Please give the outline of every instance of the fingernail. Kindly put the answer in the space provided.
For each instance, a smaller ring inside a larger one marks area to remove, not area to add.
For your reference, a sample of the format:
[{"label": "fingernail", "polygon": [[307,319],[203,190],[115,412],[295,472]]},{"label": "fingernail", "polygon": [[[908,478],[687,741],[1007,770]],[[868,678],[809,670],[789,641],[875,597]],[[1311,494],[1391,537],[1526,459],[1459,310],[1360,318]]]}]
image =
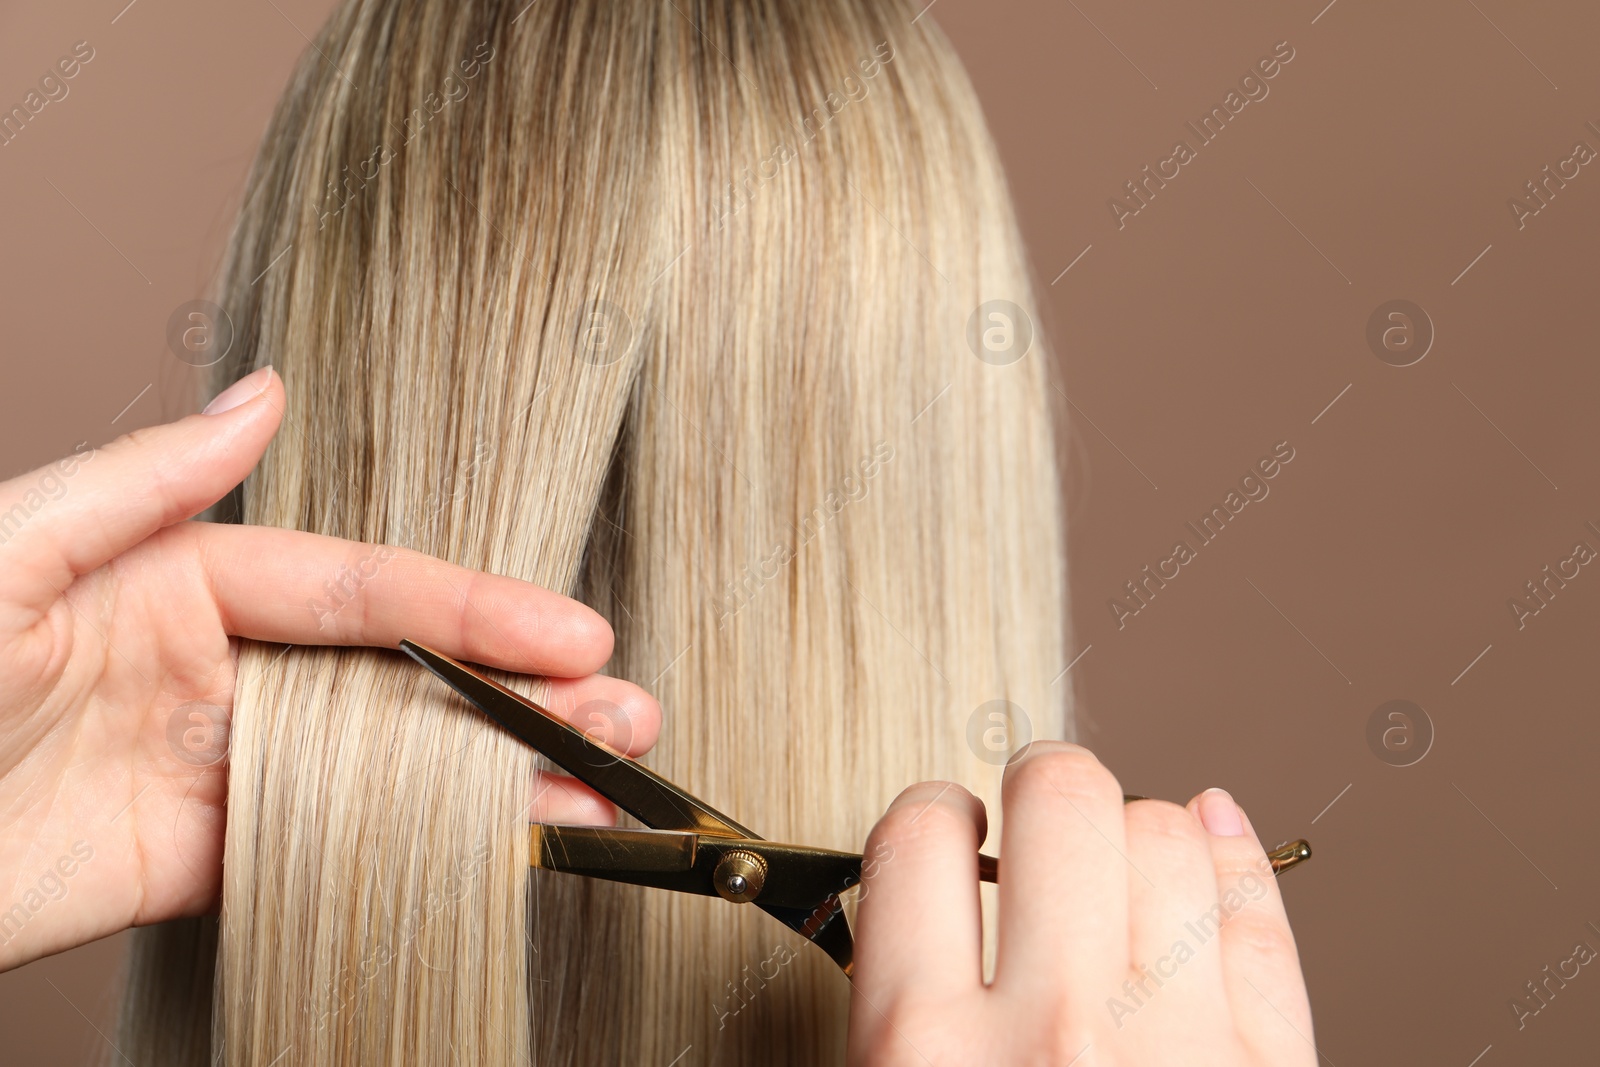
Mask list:
[{"label": "fingernail", "polygon": [[236,382],[220,393],[203,409],[203,414],[214,415],[225,413],[262,394],[271,380],[272,370],[271,365],[259,369]]},{"label": "fingernail", "polygon": [[1220,788],[1211,788],[1200,796],[1199,811],[1200,819],[1208,832],[1215,836],[1231,837],[1243,835],[1244,829],[1240,810],[1230,794]]}]

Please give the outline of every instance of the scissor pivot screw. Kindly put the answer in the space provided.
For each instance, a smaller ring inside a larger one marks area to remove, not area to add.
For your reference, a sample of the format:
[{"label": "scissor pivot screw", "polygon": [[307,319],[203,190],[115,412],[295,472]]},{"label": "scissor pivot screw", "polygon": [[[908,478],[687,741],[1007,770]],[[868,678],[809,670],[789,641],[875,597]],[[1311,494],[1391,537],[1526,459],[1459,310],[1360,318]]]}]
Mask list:
[{"label": "scissor pivot screw", "polygon": [[764,886],[767,869],[766,861],[757,854],[742,850],[734,850],[725,854],[715,869],[713,877],[715,888],[719,895],[732,902],[749,902],[758,897]]}]

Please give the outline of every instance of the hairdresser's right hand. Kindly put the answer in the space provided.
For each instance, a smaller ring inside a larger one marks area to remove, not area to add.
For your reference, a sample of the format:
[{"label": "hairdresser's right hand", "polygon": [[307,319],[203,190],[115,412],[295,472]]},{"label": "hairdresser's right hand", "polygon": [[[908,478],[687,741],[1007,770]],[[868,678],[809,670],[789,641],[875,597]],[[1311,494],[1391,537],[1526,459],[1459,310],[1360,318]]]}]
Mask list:
[{"label": "hairdresser's right hand", "polygon": [[[567,598],[515,579],[474,572],[419,554],[287,530],[189,521],[245,478],[279,427],[286,399],[280,379],[263,369],[227,389],[201,414],[136,433],[0,484],[0,971],[126,928],[209,911],[218,903],[225,823],[226,761],[198,767],[183,747],[186,707],[201,703],[231,711],[238,637],[278,643],[394,646],[406,636],[466,660],[553,679],[546,703],[561,714],[597,698],[620,707],[632,726],[632,756],[650,747],[659,729],[660,706],[630,682],[594,675],[612,651],[612,629],[597,613]],[[561,822],[608,822],[614,813],[593,793],[571,781],[539,790],[539,817]],[[312,610],[327,599],[327,583],[355,571],[366,581],[343,584],[350,598],[335,612]]]},{"label": "hairdresser's right hand", "polygon": [[977,855],[984,833],[984,805],[956,784],[926,783],[903,792],[872,833],[858,916],[848,1058],[855,1067],[953,1067],[974,1064],[1038,1067],[1316,1067],[1310,1011],[1294,943],[1270,863],[1247,818],[1227,793],[1208,789],[1184,807],[1149,799],[1125,805],[1117,779],[1086,749],[1061,742],[1035,742],[1006,767],[997,956],[993,984],[983,984]]}]

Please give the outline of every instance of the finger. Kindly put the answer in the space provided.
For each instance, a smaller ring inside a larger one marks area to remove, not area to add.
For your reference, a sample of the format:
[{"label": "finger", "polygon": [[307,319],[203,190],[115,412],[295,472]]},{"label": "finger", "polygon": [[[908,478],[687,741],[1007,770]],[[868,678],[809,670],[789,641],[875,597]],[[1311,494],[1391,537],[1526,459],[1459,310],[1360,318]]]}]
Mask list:
[{"label": "finger", "polygon": [[528,795],[529,800],[526,814],[529,822],[566,825],[614,826],[616,821],[616,810],[613,804],[585,785],[571,777],[547,772],[536,772]]},{"label": "finger", "polygon": [[404,637],[457,657],[518,672],[574,678],[592,674],[609,658],[614,640],[609,624],[590,607],[518,579],[469,570],[407,549],[371,545],[297,531],[227,524],[191,523],[180,534],[195,538],[211,589],[228,633],[257,640],[298,644],[394,647]]},{"label": "finger", "polygon": [[239,484],[256,464],[279,425],[284,404],[282,383],[268,367],[235,383],[213,402],[210,415],[193,415],[173,423],[138,430],[99,449],[81,453],[0,485],[0,538],[15,565],[7,567],[14,582],[20,575],[26,584],[6,589],[16,602],[35,608],[50,605],[75,577],[94,570],[164,527],[195,515]]},{"label": "finger", "polygon": [[602,675],[592,675],[579,679],[555,679],[547,684],[543,707],[570,722],[592,740],[631,757],[638,757],[649,751],[658,738],[661,725],[661,709],[657,700],[638,686],[623,679]]},{"label": "finger", "polygon": [[1054,1001],[1064,996],[1078,1003],[1103,1003],[1108,986],[1120,985],[1128,960],[1128,887],[1122,792],[1115,778],[1087,749],[1063,742],[1039,741],[1028,746],[1007,766],[1003,785],[1004,809],[1000,879],[999,952],[996,983]]},{"label": "finger", "polygon": [[1292,1026],[1307,1042],[1312,1039],[1310,1008],[1295,944],[1275,875],[1247,816],[1224,790],[1209,790],[1193,799],[1188,806],[1207,827],[1218,898],[1224,914],[1220,940],[1223,981],[1240,1033],[1263,1053],[1295,1038],[1284,1029]]},{"label": "finger", "polygon": [[1207,832],[1194,813],[1167,801],[1139,800],[1126,806],[1130,915],[1131,987],[1118,991],[1135,1003],[1159,996],[1179,1018],[1222,1018],[1227,1007],[1221,979],[1222,967],[1216,941],[1224,918],[1221,913]]},{"label": "finger", "polygon": [[870,834],[864,853],[854,973],[855,987],[870,1006],[882,1009],[908,995],[938,997],[977,990],[982,984],[980,911],[977,862],[978,848],[986,830],[983,803],[962,787],[951,783],[928,782],[908,788],[895,800]]}]

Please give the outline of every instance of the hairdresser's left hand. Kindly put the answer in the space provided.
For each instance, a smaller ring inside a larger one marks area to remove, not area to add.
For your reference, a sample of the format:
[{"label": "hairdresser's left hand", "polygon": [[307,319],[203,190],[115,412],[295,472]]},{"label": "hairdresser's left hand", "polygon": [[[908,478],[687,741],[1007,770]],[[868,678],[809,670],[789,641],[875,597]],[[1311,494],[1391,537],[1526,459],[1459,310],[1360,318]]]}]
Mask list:
[{"label": "hairdresser's left hand", "polygon": [[1248,820],[1226,792],[1208,790],[1184,808],[1158,800],[1123,803],[1121,786],[1088,750],[1061,742],[1035,742],[1008,765],[1004,783],[998,952],[993,983],[983,984],[976,853],[984,834],[984,805],[956,784],[928,783],[906,790],[880,821],[868,845],[859,913],[848,1060],[855,1067],[952,1067],[983,1063],[1045,1067],[1316,1067],[1310,1011],[1293,938],[1269,861]]},{"label": "hairdresser's left hand", "polygon": [[[245,478],[279,428],[286,398],[280,379],[264,369],[234,385],[201,414],[133,434],[0,484],[0,970],[125,929],[215,908],[220,887],[227,790],[225,732],[232,705],[238,636],[277,643],[394,646],[405,636],[470,661],[552,678],[545,703],[564,715],[595,698],[620,708],[630,721],[632,756],[650,747],[659,729],[660,706],[631,683],[594,674],[611,654],[613,634],[605,620],[584,605],[522,581],[471,571],[416,553],[287,530],[188,521]],[[593,793],[568,781],[552,789],[528,783],[540,819],[606,823],[614,813]]]}]

